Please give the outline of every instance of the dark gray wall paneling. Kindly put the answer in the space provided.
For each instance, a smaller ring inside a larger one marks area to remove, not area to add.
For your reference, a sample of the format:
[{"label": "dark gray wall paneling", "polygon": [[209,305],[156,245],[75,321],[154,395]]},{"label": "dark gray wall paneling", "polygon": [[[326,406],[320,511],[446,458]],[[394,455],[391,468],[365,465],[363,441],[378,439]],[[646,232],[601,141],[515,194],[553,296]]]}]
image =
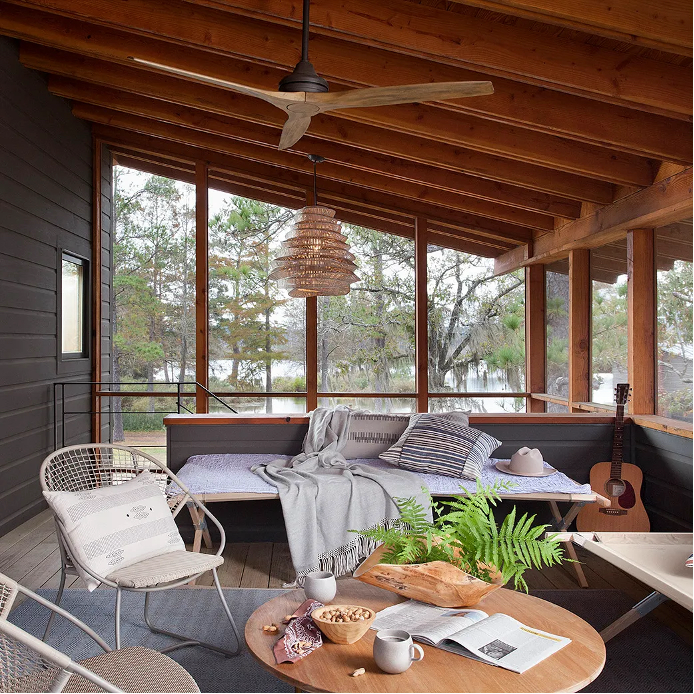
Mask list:
[{"label": "dark gray wall paneling", "polygon": [[642,498],[650,519],[652,531],[669,531],[692,532],[692,439],[638,426],[633,428],[634,434],[632,448],[634,457],[644,476],[642,491]]},{"label": "dark gray wall paneling", "polygon": [[[91,359],[59,363],[57,356],[57,283],[59,275],[59,251],[63,249],[91,259],[92,195],[92,144],[89,126],[72,116],[68,103],[49,94],[42,76],[23,67],[18,60],[18,43],[0,36],[0,536],[36,513],[44,506],[38,482],[38,471],[43,458],[53,450],[52,383],[57,380],[83,381],[91,379]],[[89,415],[72,415],[66,418],[65,443],[77,443],[91,439]],[[88,411],[90,400],[86,387],[70,388],[68,409]]]}]

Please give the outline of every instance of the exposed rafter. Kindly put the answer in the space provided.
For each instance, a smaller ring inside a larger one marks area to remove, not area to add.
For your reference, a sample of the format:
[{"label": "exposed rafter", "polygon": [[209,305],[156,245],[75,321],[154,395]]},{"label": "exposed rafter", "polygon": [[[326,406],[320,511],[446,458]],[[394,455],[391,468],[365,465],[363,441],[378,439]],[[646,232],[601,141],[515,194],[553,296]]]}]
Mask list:
[{"label": "exposed rafter", "polygon": [[519,247],[498,258],[495,263],[495,274],[502,274],[530,264],[543,263],[566,257],[570,251],[577,249],[595,248],[626,237],[627,230],[658,227],[692,216],[692,167],[684,171],[598,210],[591,214],[566,224],[552,234],[547,234],[536,239],[526,247]]},{"label": "exposed rafter", "polygon": [[[347,111],[337,114],[340,118],[360,122],[382,124],[401,133],[410,133],[453,144],[466,144],[458,139],[460,130],[484,137],[485,128],[479,119],[508,124],[641,155],[691,164],[692,138],[689,124],[638,111],[502,79],[495,78],[495,94],[484,98],[421,107],[411,106]],[[225,79],[234,76],[253,87],[273,89],[296,57],[296,32],[279,26],[264,27],[257,22],[239,26],[233,53],[210,52],[208,43],[190,47],[148,35],[146,42],[125,20],[108,28],[70,18],[0,2],[0,31],[9,35],[50,46],[123,63],[132,55]],[[344,86],[385,86],[393,82],[389,75],[396,74],[408,82],[423,82],[433,79],[450,81],[485,78],[481,73],[378,49],[359,51],[350,43],[320,36],[312,39],[312,51],[334,88]],[[270,68],[260,55],[271,41],[276,68]],[[249,21],[231,16],[234,23]],[[170,22],[177,14],[172,6]]]},{"label": "exposed rafter", "polygon": [[[614,103],[631,104],[657,111],[668,111],[687,116],[692,114],[692,85],[689,70],[672,65],[665,74],[657,61],[632,55],[627,57],[614,51],[536,32],[399,0],[352,0],[348,3],[337,0],[313,0],[311,18],[313,32],[425,58],[435,55],[438,62],[476,68],[487,74],[508,77],[553,89],[584,95]],[[266,0],[260,5],[253,0],[186,0],[190,5],[207,6],[266,20],[273,19],[283,24],[294,25],[300,17],[291,9],[297,6],[286,0]],[[41,4],[60,5],[68,0],[40,0]]]},{"label": "exposed rafter", "polygon": [[555,0],[451,0],[453,2],[572,29],[681,55],[692,56],[692,5],[688,2],[664,2],[660,0],[584,0],[578,2],[559,2]]}]

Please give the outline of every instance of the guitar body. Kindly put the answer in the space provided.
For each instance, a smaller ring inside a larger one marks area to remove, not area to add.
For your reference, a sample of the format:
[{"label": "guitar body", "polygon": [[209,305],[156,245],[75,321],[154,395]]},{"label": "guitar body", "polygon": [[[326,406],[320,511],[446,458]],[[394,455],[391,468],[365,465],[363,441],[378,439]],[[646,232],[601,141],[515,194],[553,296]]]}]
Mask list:
[{"label": "guitar body", "polygon": [[603,508],[594,503],[585,505],[579,512],[576,521],[577,531],[630,532],[650,532],[650,522],[641,500],[642,472],[636,465],[621,462],[621,478],[613,478],[612,471],[613,463],[603,462],[593,466],[590,473],[590,484],[593,491],[610,499],[611,507]]}]

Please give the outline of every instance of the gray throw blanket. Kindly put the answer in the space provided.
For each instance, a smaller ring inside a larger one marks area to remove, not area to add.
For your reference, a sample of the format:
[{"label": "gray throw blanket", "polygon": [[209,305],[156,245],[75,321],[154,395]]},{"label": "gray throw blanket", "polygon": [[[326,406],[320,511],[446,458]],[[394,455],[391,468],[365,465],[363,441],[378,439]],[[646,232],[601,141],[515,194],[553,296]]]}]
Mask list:
[{"label": "gray throw blanket", "polygon": [[428,498],[417,475],[398,469],[386,470],[350,463],[340,452],[346,443],[352,411],[343,405],[334,409],[318,408],[311,413],[309,430],[304,441],[303,452],[289,461],[279,460],[252,468],[257,475],[278,488],[292,560],[297,576],[297,584],[302,585],[305,574],[317,570],[332,571],[336,577],[352,572],[377,546],[374,542],[349,531],[396,525],[401,514],[393,499],[415,497],[424,507],[428,508]]}]

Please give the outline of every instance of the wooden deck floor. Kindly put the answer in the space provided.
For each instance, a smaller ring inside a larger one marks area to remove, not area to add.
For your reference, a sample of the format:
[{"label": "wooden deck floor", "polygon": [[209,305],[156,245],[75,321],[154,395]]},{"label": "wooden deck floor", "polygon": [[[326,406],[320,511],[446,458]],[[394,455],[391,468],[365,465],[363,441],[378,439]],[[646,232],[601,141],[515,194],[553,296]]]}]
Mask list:
[{"label": "wooden deck floor", "polygon": [[[46,510],[0,538],[0,571],[33,590],[40,588],[57,588],[59,580],[60,556],[51,512]],[[280,543],[232,543],[225,548],[225,562],[219,570],[222,586],[234,588],[279,588],[293,577],[288,546]],[[648,587],[603,560],[578,548],[579,559],[584,563],[584,569],[590,588],[603,589],[615,588],[627,594],[635,603],[652,591]],[[526,572],[526,579],[531,589],[578,589],[571,565]],[[692,644],[692,614],[672,601],[668,601],[651,613]],[[200,586],[211,585],[211,573],[197,581]],[[68,587],[83,587],[81,579],[72,579]]]}]

